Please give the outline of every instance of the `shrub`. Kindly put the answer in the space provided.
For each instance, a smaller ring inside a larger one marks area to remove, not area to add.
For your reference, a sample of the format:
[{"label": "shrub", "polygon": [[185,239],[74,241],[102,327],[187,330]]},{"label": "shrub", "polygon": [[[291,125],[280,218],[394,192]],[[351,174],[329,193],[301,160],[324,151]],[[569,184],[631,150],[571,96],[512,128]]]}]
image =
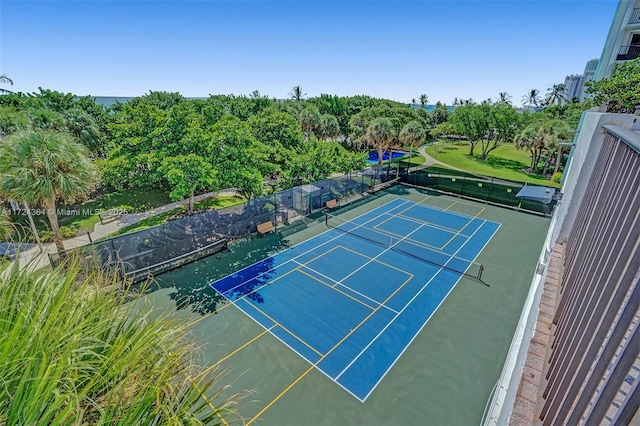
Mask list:
[{"label": "shrub", "polygon": [[552,175],[551,180],[552,182],[557,183],[561,183],[562,177],[562,172],[556,172]]},{"label": "shrub", "polygon": [[0,424],[100,424],[123,425],[158,424],[220,425],[237,419],[234,407],[239,395],[223,400],[217,388],[221,375],[200,369],[193,361],[198,349],[185,336],[191,320],[172,320],[165,314],[151,313],[152,307],[139,300],[130,301],[136,295],[118,285],[115,277],[100,273],[78,276],[78,261],[69,261],[65,268],[57,268],[52,272],[34,271],[14,266],[0,274],[0,351],[3,355],[0,370],[3,390],[0,394]]}]

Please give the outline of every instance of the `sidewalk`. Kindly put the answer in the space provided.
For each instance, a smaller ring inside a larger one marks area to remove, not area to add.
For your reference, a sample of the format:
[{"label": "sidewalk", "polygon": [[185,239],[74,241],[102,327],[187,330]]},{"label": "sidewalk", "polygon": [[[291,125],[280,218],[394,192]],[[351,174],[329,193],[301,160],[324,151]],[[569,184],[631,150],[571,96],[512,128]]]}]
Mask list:
[{"label": "sidewalk", "polygon": [[[64,248],[68,250],[91,244],[91,241],[96,241],[103,239],[123,228],[132,225],[150,217],[155,216],[174,209],[181,206],[181,202],[174,202],[148,211],[123,215],[119,219],[110,220],[104,223],[97,223],[94,227],[94,231],[90,233],[91,240],[87,234],[78,236],[64,241]],[[33,270],[42,268],[50,265],[48,254],[56,253],[56,248],[54,243],[44,243],[42,246],[42,253],[39,246],[34,244],[31,248],[22,252],[17,260],[21,269],[28,267]],[[236,195],[235,191],[228,189],[219,191],[207,193],[194,197],[194,202],[196,202],[220,195]]]}]

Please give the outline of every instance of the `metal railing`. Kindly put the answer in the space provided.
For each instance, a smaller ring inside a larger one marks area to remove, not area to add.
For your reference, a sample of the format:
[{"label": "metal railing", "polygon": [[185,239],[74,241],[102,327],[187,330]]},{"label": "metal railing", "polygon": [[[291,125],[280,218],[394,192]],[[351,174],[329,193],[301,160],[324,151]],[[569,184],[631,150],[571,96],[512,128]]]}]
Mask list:
[{"label": "metal railing", "polygon": [[640,47],[639,43],[634,45],[630,45],[620,46],[618,54],[616,60],[632,60],[640,57]]}]

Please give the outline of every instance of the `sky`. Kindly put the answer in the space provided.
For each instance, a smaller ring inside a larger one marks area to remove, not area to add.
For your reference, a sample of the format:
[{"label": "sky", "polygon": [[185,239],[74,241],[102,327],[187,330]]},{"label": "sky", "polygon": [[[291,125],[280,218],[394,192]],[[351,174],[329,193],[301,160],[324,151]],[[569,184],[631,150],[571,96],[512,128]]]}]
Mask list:
[{"label": "sky", "polygon": [[272,98],[287,98],[293,87],[299,85],[309,98],[323,93],[347,96],[363,94],[407,103],[425,93],[431,104],[440,101],[450,105],[455,97],[481,101],[507,91],[518,105],[523,95],[535,87],[544,94],[551,85],[564,82],[565,75],[582,74],[587,60],[600,57],[618,0],[490,1],[471,0],[375,1],[55,1],[46,2],[1,0],[0,5],[0,72],[14,81],[11,91],[34,92],[40,87],[78,95],[107,96],[139,96],[152,91],[178,92],[188,97],[205,97],[211,94],[249,94],[256,90]]}]

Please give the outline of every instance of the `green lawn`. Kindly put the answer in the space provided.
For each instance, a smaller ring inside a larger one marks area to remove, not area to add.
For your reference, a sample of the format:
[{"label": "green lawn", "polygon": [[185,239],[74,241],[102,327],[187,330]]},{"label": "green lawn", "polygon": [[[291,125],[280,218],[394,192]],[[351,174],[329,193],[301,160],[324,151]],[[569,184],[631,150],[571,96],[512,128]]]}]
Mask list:
[{"label": "green lawn", "polygon": [[[60,204],[57,209],[61,212],[69,211],[69,214],[58,214],[58,220],[63,238],[67,238],[93,231],[95,224],[100,223],[99,212],[103,210],[119,210],[131,213],[146,211],[172,202],[165,191],[150,189],[131,189],[124,191],[118,191],[106,194],[89,201],[76,205]],[[34,222],[43,240],[47,241],[52,240],[52,236],[48,220],[45,215],[34,216]],[[13,221],[23,226],[20,228],[25,230],[24,234],[18,237],[33,238],[29,229],[27,216],[15,216]]]},{"label": "green lawn", "polygon": [[[142,220],[134,224],[122,228],[118,231],[109,237],[120,235],[163,224],[181,215],[186,211],[182,206],[171,210]],[[245,198],[237,196],[219,196],[203,200],[194,204],[194,210],[197,212],[209,210],[215,210],[242,203],[246,201]]]},{"label": "green lawn", "polygon": [[521,171],[529,166],[530,158],[527,151],[516,150],[512,144],[506,144],[491,152],[485,161],[478,160],[480,148],[476,148],[476,154],[473,158],[468,156],[469,148],[469,143],[456,143],[439,141],[437,145],[427,147],[426,151],[429,155],[446,164],[473,173],[520,182],[524,182],[539,185],[560,187],[552,182],[539,175],[527,173]]}]

